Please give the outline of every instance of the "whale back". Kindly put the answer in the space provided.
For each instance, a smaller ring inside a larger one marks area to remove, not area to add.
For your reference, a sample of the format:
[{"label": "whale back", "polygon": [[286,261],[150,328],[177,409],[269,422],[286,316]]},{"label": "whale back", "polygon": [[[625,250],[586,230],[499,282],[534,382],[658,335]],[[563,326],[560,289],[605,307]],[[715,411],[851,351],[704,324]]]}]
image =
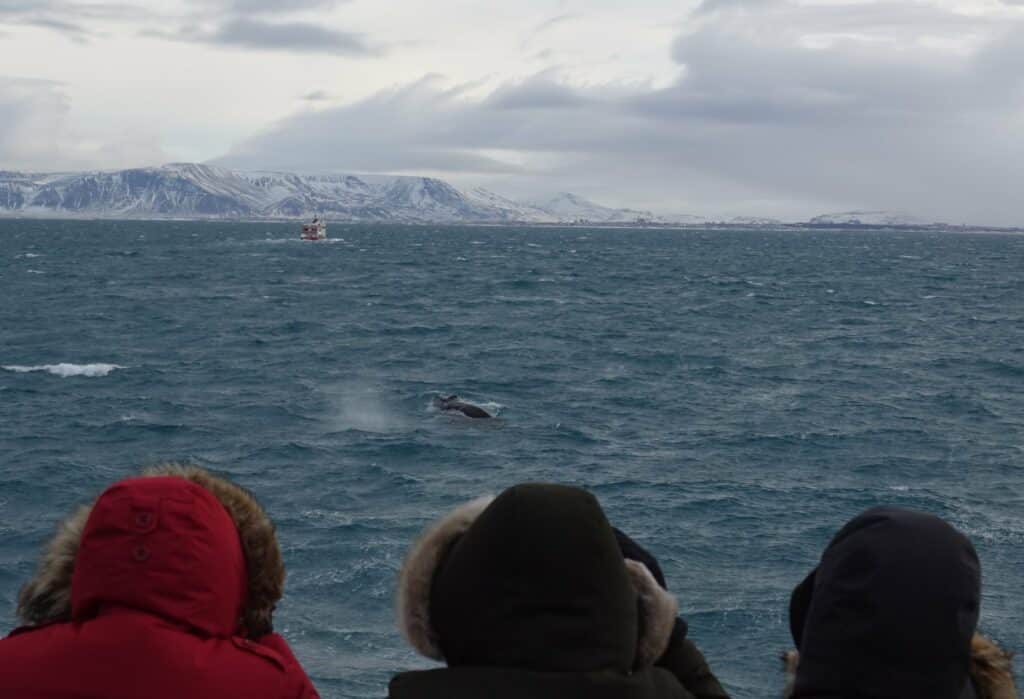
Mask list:
[{"label": "whale back", "polygon": [[489,418],[493,417],[490,413],[476,405],[463,401],[456,395],[440,396],[435,399],[435,403],[439,409],[447,411],[457,411],[470,418]]}]

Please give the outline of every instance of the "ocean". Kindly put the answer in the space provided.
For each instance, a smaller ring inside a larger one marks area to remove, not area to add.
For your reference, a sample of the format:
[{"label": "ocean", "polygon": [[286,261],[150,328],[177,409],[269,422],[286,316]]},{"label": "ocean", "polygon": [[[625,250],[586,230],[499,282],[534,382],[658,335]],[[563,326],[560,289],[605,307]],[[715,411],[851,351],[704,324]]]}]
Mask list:
[{"label": "ocean", "polygon": [[[527,480],[583,485],[597,495],[612,521],[658,556],[696,641],[725,685],[738,699],[776,697],[784,686],[778,654],[789,647],[787,600],[841,523],[869,506],[892,503],[944,516],[971,537],[980,552],[985,583],[980,627],[1010,649],[1024,652],[1024,236],[912,232],[361,226],[331,223],[326,243],[300,242],[296,224],[0,220],[0,632],[13,628],[15,598],[58,519],[116,479],[166,459],[194,461],[226,474],[257,493],[277,523],[290,578],[275,621],[325,697],[382,697],[393,673],[431,665],[407,648],[393,623],[394,578],[407,547],[428,522],[462,501]],[[482,422],[436,413],[431,397],[454,392],[498,413],[498,420]]]}]

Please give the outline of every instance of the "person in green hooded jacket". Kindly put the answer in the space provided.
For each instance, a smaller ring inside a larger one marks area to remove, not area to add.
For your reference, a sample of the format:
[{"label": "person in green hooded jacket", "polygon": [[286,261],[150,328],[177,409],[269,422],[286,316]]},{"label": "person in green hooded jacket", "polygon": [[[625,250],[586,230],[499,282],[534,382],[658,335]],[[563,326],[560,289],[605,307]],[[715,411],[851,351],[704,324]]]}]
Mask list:
[{"label": "person in green hooded jacket", "polygon": [[686,623],[677,618],[678,602],[666,591],[657,562],[634,542],[612,528],[594,496],[579,488],[548,484],[524,484],[510,488],[496,498],[482,498],[461,506],[428,528],[408,553],[399,576],[397,611],[400,629],[415,649],[428,658],[445,662],[445,667],[397,674],[389,684],[390,699],[477,699],[484,696],[496,699],[729,699],[697,648],[686,636]]}]

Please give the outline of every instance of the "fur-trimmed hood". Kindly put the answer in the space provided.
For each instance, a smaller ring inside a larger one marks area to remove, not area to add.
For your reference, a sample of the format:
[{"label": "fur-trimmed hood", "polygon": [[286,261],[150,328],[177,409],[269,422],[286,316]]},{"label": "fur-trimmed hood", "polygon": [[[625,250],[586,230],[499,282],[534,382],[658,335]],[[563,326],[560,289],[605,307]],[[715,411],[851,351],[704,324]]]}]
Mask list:
[{"label": "fur-trimmed hood", "polygon": [[[1012,672],[1012,654],[1004,650],[992,640],[976,632],[972,639],[971,645],[970,676],[978,699],[1018,699]],[[793,695],[793,690],[797,669],[799,665],[799,651],[791,650],[782,654],[782,660],[786,678],[786,685],[783,695],[784,699],[790,699]]]},{"label": "fur-trimmed hood", "polygon": [[449,549],[466,531],[484,509],[494,500],[494,496],[482,496],[458,507],[428,527],[408,553],[399,574],[396,602],[396,614],[400,630],[415,650],[430,659],[443,661],[444,657],[440,647],[440,641],[430,619],[430,599],[433,578]]},{"label": "fur-trimmed hood", "polygon": [[489,665],[553,671],[584,671],[613,668],[624,672],[653,664],[666,649],[679,608],[674,597],[663,589],[641,562],[623,559],[611,528],[593,495],[574,487],[527,483],[507,490],[499,498],[483,497],[462,505],[427,528],[408,553],[399,575],[396,605],[398,625],[412,646],[423,655],[456,666]]},{"label": "fur-trimmed hood", "polygon": [[[272,611],[283,593],[285,574],[280,548],[276,538],[274,524],[252,494],[228,480],[193,465],[168,464],[147,470],[142,476],[180,478],[197,485],[209,493],[223,506],[237,530],[244,562],[241,618],[237,632],[253,639],[272,631]],[[72,619],[73,582],[81,541],[96,502],[79,508],[59,525],[54,536],[45,548],[35,575],[20,591],[17,612],[22,625],[33,626]]]}]

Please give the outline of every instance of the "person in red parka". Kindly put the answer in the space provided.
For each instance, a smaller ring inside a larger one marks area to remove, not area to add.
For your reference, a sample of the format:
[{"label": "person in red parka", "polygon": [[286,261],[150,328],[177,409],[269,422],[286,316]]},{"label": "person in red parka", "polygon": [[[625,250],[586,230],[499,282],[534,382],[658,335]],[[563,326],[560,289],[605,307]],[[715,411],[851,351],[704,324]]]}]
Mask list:
[{"label": "person in red parka", "polygon": [[194,699],[238,697],[253,699],[311,699],[319,696],[283,638],[272,632],[272,612],[283,591],[284,569],[273,523],[249,492],[198,467],[170,465],[112,485],[89,507],[83,507],[62,524],[43,555],[36,576],[21,590],[17,612],[23,625],[0,642],[0,697],[15,699]]}]

